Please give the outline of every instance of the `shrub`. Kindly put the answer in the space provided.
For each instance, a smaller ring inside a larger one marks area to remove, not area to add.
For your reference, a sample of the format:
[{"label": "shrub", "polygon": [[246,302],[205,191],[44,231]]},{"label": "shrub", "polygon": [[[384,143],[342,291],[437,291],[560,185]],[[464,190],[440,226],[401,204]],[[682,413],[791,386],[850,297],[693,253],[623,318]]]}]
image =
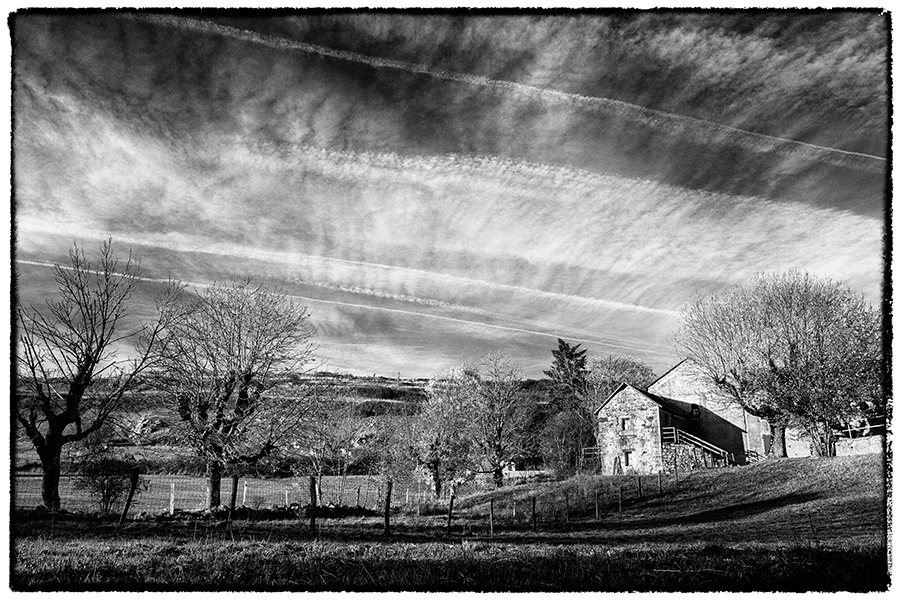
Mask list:
[{"label": "shrub", "polygon": [[[105,516],[110,515],[130,489],[131,475],[134,470],[140,468],[138,463],[132,458],[125,458],[101,454],[88,457],[81,465],[74,484],[77,489],[87,491],[91,498],[95,500],[101,513]],[[140,477],[136,494],[148,487],[147,481]]]}]

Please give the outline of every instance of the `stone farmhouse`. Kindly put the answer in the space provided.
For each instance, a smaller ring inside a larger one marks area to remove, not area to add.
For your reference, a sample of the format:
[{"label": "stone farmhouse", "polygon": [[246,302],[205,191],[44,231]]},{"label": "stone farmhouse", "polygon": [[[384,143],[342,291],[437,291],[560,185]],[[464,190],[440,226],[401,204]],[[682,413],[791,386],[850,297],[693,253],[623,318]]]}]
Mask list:
[{"label": "stone farmhouse", "polygon": [[752,415],[722,394],[702,378],[699,369],[691,362],[686,360],[679,363],[643,390],[627,384],[620,385],[596,411],[598,423],[598,450],[601,472],[605,474],[632,473],[646,474],[658,472],[747,463],[764,456],[771,442],[771,430],[766,421]]},{"label": "stone farmhouse", "polygon": [[[595,411],[598,425],[598,445],[595,450],[602,474],[643,474],[750,463],[765,457],[772,441],[770,424],[765,420],[750,414],[704,378],[696,365],[689,360],[683,360],[643,390],[623,382]],[[881,451],[883,436],[841,440],[837,447],[837,454],[851,454]],[[792,457],[810,456],[810,441],[797,430],[788,427],[786,434],[787,455]]]}]

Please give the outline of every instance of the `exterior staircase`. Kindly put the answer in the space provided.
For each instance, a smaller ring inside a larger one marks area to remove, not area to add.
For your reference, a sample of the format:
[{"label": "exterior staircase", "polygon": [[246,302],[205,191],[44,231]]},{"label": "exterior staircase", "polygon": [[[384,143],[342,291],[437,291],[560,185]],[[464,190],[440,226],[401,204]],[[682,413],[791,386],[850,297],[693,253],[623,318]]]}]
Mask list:
[{"label": "exterior staircase", "polygon": [[708,454],[717,461],[722,461],[725,465],[736,464],[733,454],[700,438],[674,427],[662,427],[662,442],[665,444],[684,444],[691,445],[699,449]]}]

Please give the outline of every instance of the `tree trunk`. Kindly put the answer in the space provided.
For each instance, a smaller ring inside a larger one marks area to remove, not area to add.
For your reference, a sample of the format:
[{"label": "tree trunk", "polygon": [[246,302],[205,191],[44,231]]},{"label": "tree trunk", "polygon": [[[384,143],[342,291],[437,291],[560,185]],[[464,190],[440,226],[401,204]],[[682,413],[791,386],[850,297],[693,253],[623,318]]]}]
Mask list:
[{"label": "tree trunk", "polygon": [[45,447],[39,454],[41,462],[43,474],[42,481],[42,503],[44,507],[52,511],[60,510],[60,502],[59,487],[61,472],[61,457],[62,443],[52,443],[48,436]]},{"label": "tree trunk", "polygon": [[440,478],[435,471],[432,475],[432,483],[435,500],[439,500],[441,497],[442,487],[442,483]]},{"label": "tree trunk", "polygon": [[831,457],[835,455],[835,450],[830,427],[828,424],[818,424],[810,428],[811,444],[813,452],[816,456],[823,457]]},{"label": "tree trunk", "polygon": [[389,478],[386,483],[386,487],[384,509],[384,535],[390,535],[391,532],[390,523],[391,497],[392,493],[393,481]]},{"label": "tree trunk", "polygon": [[494,469],[493,472],[493,479],[495,488],[499,488],[503,487],[503,470],[502,466]]},{"label": "tree trunk", "polygon": [[222,465],[216,461],[208,459],[207,464],[208,494],[208,509],[218,508],[221,504],[221,489]]},{"label": "tree trunk", "polygon": [[770,458],[783,458],[787,457],[786,430],[785,425],[771,424],[772,436],[772,440],[770,450]]}]

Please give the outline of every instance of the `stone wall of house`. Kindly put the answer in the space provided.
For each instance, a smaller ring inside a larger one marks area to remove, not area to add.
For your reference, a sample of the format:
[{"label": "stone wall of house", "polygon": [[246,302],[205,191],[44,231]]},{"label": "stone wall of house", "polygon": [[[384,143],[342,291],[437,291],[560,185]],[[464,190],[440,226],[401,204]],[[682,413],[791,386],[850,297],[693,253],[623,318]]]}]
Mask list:
[{"label": "stone wall of house", "polygon": [[791,427],[788,427],[785,432],[785,441],[786,453],[788,457],[805,457],[812,456],[812,444],[810,438],[803,430]]},{"label": "stone wall of house", "polygon": [[651,385],[648,389],[651,393],[700,406],[707,410],[702,411],[700,420],[695,423],[693,433],[715,445],[733,453],[738,462],[743,462],[746,450],[752,450],[765,455],[765,436],[770,436],[770,428],[767,421],[749,414],[739,405],[716,389],[714,385],[707,381],[700,370],[691,361],[685,361],[673,369]]},{"label": "stone wall of house", "polygon": [[[608,475],[615,474],[615,464],[618,457],[623,473],[649,474],[658,472],[662,467],[660,420],[660,406],[633,388],[626,387],[612,398],[598,413],[598,442],[601,464],[601,472]],[[626,429],[622,428],[622,418],[628,419]],[[624,454],[629,453],[629,465],[625,464]]]},{"label": "stone wall of house", "polygon": [[673,473],[677,467],[678,472],[682,473],[700,469],[714,468],[720,466],[711,455],[690,444],[662,444],[662,451],[663,471],[667,473]]},{"label": "stone wall of house", "polygon": [[884,435],[874,435],[870,436],[850,439],[851,438],[842,438],[837,441],[835,445],[835,452],[837,456],[844,456],[875,453],[884,453]]}]

